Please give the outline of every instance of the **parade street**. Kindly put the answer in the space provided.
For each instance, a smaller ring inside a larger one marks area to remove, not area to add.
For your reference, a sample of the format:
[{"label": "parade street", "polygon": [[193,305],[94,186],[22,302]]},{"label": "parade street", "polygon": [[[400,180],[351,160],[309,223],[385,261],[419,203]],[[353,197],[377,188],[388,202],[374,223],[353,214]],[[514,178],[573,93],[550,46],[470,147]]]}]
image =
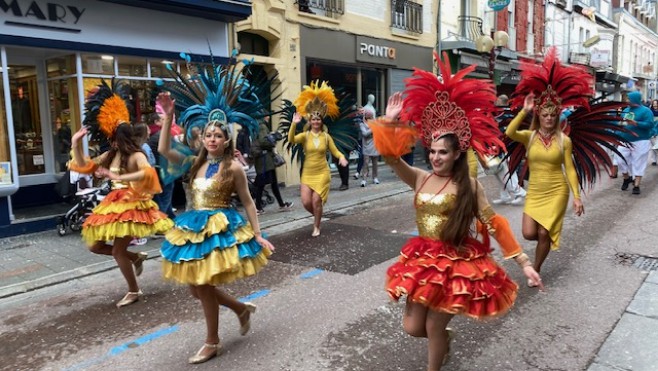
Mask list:
[{"label": "parade street", "polygon": [[[298,187],[286,187],[283,198],[296,203],[293,212],[277,212],[277,205],[270,205],[260,220],[276,249],[269,264],[257,276],[224,286],[233,295],[258,306],[249,335],[240,337],[238,318],[224,307],[220,312],[221,355],[201,365],[187,365],[187,359],[204,343],[205,327],[201,308],[185,287],[163,281],[157,249],[161,240],[152,240],[138,249],[150,252],[139,280],[144,295],[138,303],[117,310],[114,303],[124,295],[127,288],[112,258],[90,254],[76,234],[58,237],[55,231],[17,237],[2,242],[0,319],[0,369],[5,370],[328,370],[424,370],[426,366],[426,340],[409,337],[400,326],[404,303],[392,303],[383,289],[386,268],[395,261],[404,242],[416,233],[412,192],[385,167],[380,171],[382,184],[361,188],[353,178],[348,191],[338,192],[338,181],[334,175],[321,236],[312,239],[309,215],[300,205]],[[643,257],[658,257],[656,219],[658,169],[649,166],[640,196],[618,190],[622,180],[603,177],[583,199],[586,214],[577,218],[569,207],[564,223],[562,250],[550,254],[541,272],[546,292],[528,288],[520,270],[512,260],[501,263],[520,287],[515,306],[507,315],[489,322],[479,322],[457,315],[449,325],[457,331],[445,370],[655,370],[658,360],[654,345],[658,343],[658,280],[655,272],[632,265]],[[527,253],[534,257],[534,243],[521,240],[522,206],[500,205],[494,208],[507,218]],[[48,276],[23,274],[24,279],[16,280],[20,267],[48,266],[48,261],[65,268]],[[493,176],[480,176],[490,200],[498,197],[499,184]],[[69,250],[79,265],[66,268],[65,252]]]}]

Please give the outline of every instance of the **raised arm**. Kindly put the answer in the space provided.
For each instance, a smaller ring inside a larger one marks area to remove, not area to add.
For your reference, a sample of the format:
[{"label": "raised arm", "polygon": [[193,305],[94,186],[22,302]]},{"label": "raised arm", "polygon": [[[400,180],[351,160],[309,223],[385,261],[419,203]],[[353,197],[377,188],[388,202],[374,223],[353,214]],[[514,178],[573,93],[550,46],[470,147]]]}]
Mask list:
[{"label": "raised arm", "polygon": [[174,110],[174,101],[168,93],[160,93],[156,99],[163,109],[165,116],[162,128],[161,128],[157,151],[169,161],[176,164],[182,163],[185,157],[185,155],[172,148],[171,143],[171,128],[173,120]]},{"label": "raised arm", "polygon": [[[425,171],[409,166],[405,161],[401,161],[400,157],[395,157],[383,156],[385,161],[393,170],[401,180],[415,190],[417,179],[421,179]],[[403,97],[401,92],[397,92],[389,97],[387,104],[385,118],[392,121],[398,120],[400,113],[402,110]],[[376,140],[374,144],[378,144]]]},{"label": "raised arm", "polygon": [[293,116],[288,135],[288,142],[291,143],[302,143],[306,135],[305,133],[302,133],[295,135],[296,128],[298,123],[301,122],[302,117],[299,113],[295,113]]},{"label": "raised arm", "polygon": [[529,133],[526,131],[519,131],[518,129],[520,125],[523,121],[527,114],[533,110],[534,106],[534,94],[530,93],[532,94],[527,95],[524,102],[524,107],[511,122],[508,126],[505,132],[506,135],[513,140],[521,143],[527,146],[529,139]]}]

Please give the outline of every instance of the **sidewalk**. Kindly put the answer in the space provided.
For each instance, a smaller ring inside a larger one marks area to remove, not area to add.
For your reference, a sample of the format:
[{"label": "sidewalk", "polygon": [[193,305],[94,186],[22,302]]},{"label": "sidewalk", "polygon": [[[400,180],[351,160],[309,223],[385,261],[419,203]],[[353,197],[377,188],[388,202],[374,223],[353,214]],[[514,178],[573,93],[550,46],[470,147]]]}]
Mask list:
[{"label": "sidewalk", "polygon": [[[0,238],[0,299],[85,276],[116,268],[116,264],[112,257],[97,255],[89,252],[82,241],[79,233],[70,232],[61,238],[55,230],[4,238]],[[389,168],[382,164],[379,176],[381,184],[377,185],[369,184],[364,188],[359,186],[360,182],[351,177],[355,170],[350,169],[350,189],[339,192],[340,180],[337,174],[333,174],[329,198],[324,210],[325,214],[375,200],[410,191],[406,185],[399,181]],[[294,202],[293,210],[280,212],[276,202],[265,207],[266,212],[258,217],[263,231],[271,236],[312,224],[312,216],[302,207],[298,185],[281,188],[282,199]],[[130,247],[132,252],[147,251],[150,259],[159,257],[159,249],[162,239],[149,239],[146,245]]]}]

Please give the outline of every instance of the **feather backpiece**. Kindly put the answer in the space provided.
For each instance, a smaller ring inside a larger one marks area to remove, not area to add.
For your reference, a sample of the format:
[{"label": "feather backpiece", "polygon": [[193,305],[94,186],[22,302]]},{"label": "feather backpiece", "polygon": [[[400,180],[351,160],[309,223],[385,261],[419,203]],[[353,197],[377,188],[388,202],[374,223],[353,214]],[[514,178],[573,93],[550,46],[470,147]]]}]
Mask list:
[{"label": "feather backpiece", "polygon": [[89,91],[85,104],[85,116],[83,124],[89,128],[91,135],[90,139],[95,141],[104,142],[107,140],[111,140],[118,125],[124,122],[131,123],[131,116],[129,106],[130,87],[125,81],[112,79],[110,85],[102,78],[101,83],[97,86]]}]

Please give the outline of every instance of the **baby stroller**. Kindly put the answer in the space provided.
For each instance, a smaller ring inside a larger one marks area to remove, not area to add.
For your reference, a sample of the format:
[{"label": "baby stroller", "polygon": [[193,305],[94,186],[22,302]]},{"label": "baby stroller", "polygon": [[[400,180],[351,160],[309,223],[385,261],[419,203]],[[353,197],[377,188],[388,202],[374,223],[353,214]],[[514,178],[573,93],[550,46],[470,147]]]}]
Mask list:
[{"label": "baby stroller", "polygon": [[110,191],[110,187],[109,182],[104,182],[98,187],[86,187],[93,182],[91,176],[81,175],[71,171],[70,176],[71,184],[75,186],[71,188],[77,192],[74,193],[75,201],[72,208],[63,215],[58,217],[57,222],[57,232],[59,236],[64,236],[69,228],[73,231],[80,231],[87,216],[91,214],[92,210],[97,206]]}]

